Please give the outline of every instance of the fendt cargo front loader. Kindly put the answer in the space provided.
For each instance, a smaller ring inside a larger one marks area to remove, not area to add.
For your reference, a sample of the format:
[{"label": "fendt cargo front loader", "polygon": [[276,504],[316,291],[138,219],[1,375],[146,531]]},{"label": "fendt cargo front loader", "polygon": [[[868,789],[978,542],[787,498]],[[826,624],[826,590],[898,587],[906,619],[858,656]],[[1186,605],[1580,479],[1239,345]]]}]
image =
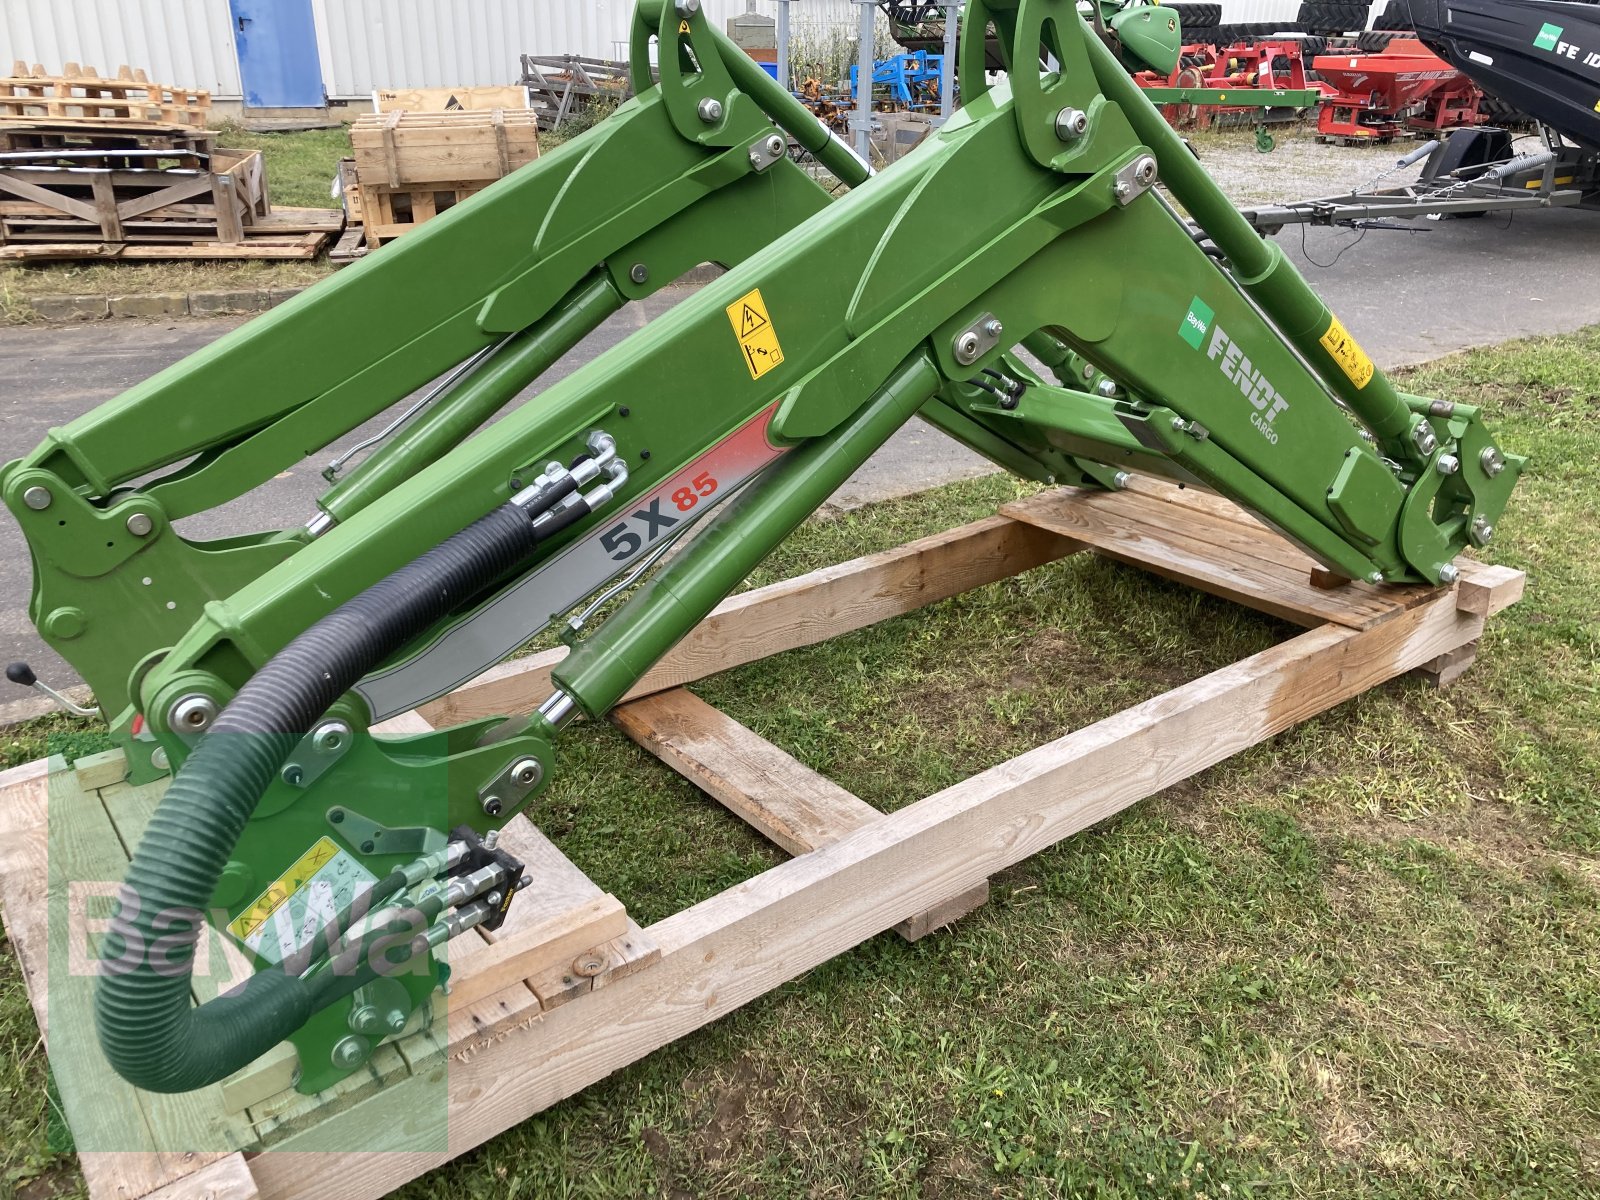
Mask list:
[{"label": "fendt cargo front loader", "polygon": [[[1072,0],[968,0],[963,31],[962,109],[926,146],[876,178],[708,23],[695,0],[640,0],[631,47],[639,94],[612,118],[424,228],[50,436],[0,480],[33,554],[32,615],[43,637],[81,672],[141,773],[174,775],[134,855],[102,953],[118,965],[97,981],[97,1035],[112,1066],[141,1089],[180,1093],[220,1080],[287,1038],[300,1052],[300,1089],[316,1092],[361,1066],[443,982],[442,944],[470,929],[498,925],[526,878],[494,834],[515,814],[537,814],[570,722],[600,717],[907,420],[919,415],[1022,478],[1113,489],[1141,471],[1213,490],[1247,507],[1339,576],[1376,583],[1449,583],[1458,551],[1491,538],[1523,463],[1496,444],[1473,408],[1399,392],[1273,245],[1253,232],[1129,78],[1128,65],[1167,69],[1182,40],[1176,18],[1157,5],[1102,5],[1084,19]],[[483,673],[556,619],[616,593],[603,620],[587,620],[540,707],[415,737],[374,736],[371,728]],[[207,543],[178,526],[255,488],[422,389],[428,404],[292,527]],[[601,320],[707,258],[731,269],[618,346],[517,407],[512,400]],[[254,920],[276,881],[326,843],[353,881],[325,921]],[[201,912],[257,967],[242,989],[195,1006],[189,983]],[[794,142],[853,187],[836,202],[790,156]],[[991,30],[1014,70],[995,86],[982,69]]]}]

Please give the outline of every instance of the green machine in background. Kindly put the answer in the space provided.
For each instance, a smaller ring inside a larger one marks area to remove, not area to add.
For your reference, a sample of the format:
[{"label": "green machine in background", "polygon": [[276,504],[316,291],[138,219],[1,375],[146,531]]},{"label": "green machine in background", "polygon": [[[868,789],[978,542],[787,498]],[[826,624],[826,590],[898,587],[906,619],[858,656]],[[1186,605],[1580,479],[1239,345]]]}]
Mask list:
[{"label": "green machine in background", "polygon": [[[1274,246],[1247,225],[1128,77],[1121,56],[1158,56],[1182,34],[1158,7],[1140,5],[1086,22],[1070,0],[969,0],[963,34],[963,109],[922,148],[877,178],[707,22],[695,0],[642,0],[632,38],[640,94],[614,117],[396,244],[52,435],[0,481],[34,557],[33,616],[45,638],[80,670],[143,773],[176,773],[130,868],[104,953],[127,961],[97,987],[97,1031],[111,1065],[140,1088],[182,1092],[219,1080],[287,1038],[299,1049],[302,1091],[317,1091],[362,1065],[444,979],[437,948],[468,929],[497,925],[525,880],[494,834],[549,786],[568,723],[601,716],[910,417],[920,416],[1023,478],[1116,489],[1135,470],[1208,487],[1252,510],[1337,574],[1375,582],[1450,582],[1456,553],[1491,537],[1523,463],[1498,447],[1472,408],[1398,392]],[[576,642],[540,711],[403,738],[368,731],[490,668],[555,619],[636,578],[645,581]],[[174,523],[230,501],[425,388],[427,404],[295,527],[214,543],[183,537]],[[604,318],[709,258],[730,271],[612,350],[482,428]],[[258,971],[240,992],[194,1006],[185,943],[157,962],[145,953],[173,913],[204,913],[254,957]],[[326,870],[341,879],[325,918],[276,927],[263,903],[284,882]],[[834,201],[790,153],[797,143],[852,188]],[[1017,70],[992,87],[981,70],[991,29]],[[229,404],[208,400],[225,375]]]}]

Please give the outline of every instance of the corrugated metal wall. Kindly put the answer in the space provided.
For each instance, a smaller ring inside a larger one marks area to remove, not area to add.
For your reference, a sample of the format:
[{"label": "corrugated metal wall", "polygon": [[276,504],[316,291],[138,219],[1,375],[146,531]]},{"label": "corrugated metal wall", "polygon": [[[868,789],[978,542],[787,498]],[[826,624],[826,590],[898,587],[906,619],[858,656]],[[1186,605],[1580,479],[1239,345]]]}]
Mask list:
[{"label": "corrugated metal wall", "polygon": [[9,71],[13,60],[22,59],[57,73],[68,60],[114,74],[119,65],[145,68],[153,81],[204,89],[221,98],[238,98],[242,92],[227,0],[0,0],[0,68]]},{"label": "corrugated metal wall", "polygon": [[521,74],[520,55],[535,46],[540,28],[550,22],[552,10],[617,7],[631,11],[632,0],[607,0],[591,5],[585,0],[418,0],[313,0],[326,90],[335,99],[368,97],[377,88],[472,86],[514,83]]},{"label": "corrugated metal wall", "polygon": [[[329,96],[342,99],[365,98],[376,88],[501,84],[516,80],[521,54],[577,53],[606,58],[625,57],[635,0],[314,0],[323,73]],[[207,89],[220,99],[238,99],[242,93],[228,0],[0,0],[0,70],[19,58],[58,71],[68,60],[114,72],[118,65],[143,66],[156,80]],[[849,0],[794,0],[790,13],[796,39],[816,40],[835,30],[852,37],[859,9]],[[1224,0],[1225,22],[1292,21],[1299,11],[1299,0]],[[776,17],[776,0],[704,0],[707,13],[721,28],[728,19],[748,9]]]},{"label": "corrugated metal wall", "polygon": [[[633,0],[542,0],[534,25],[533,42],[525,52],[543,55],[573,53],[606,58],[626,58],[634,6]],[[854,30],[859,10],[850,0],[795,0],[791,7],[791,23],[797,34],[803,26],[838,26]],[[726,20],[751,9],[775,19],[778,7],[775,0],[704,0],[705,11],[719,29],[726,29]]]}]

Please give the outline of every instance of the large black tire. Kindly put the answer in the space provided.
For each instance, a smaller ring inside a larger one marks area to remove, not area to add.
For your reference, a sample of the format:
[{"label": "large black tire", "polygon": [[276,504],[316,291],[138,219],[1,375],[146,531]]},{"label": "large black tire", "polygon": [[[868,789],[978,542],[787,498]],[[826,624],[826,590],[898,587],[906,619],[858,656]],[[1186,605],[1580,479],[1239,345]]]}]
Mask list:
[{"label": "large black tire", "polygon": [[1384,12],[1378,16],[1373,27],[1376,31],[1409,32],[1414,31],[1414,23],[1408,0],[1390,0]]},{"label": "large black tire", "polygon": [[1298,22],[1310,32],[1326,34],[1338,34],[1361,30],[1365,30],[1370,13],[1371,3],[1348,3],[1329,0],[1310,0],[1301,5]]},{"label": "large black tire", "polygon": [[1190,33],[1214,28],[1221,23],[1222,7],[1221,3],[1195,3],[1182,2],[1163,5],[1179,17],[1186,41],[1191,40]]},{"label": "large black tire", "polygon": [[1357,46],[1363,53],[1376,54],[1383,52],[1397,35],[1393,32],[1379,31],[1362,32],[1357,39]]}]

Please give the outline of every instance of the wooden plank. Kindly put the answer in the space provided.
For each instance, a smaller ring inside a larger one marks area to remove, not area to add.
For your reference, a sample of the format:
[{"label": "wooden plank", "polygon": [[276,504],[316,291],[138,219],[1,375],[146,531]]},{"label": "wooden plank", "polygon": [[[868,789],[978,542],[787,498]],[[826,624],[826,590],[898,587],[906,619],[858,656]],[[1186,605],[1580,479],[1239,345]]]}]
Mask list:
[{"label": "wooden plank", "polygon": [[[996,516],[917,541],[730,598],[665,657],[625,698],[633,699],[678,686],[797,647],[813,645],[1063,558],[1083,548],[1080,544],[1022,522]],[[501,664],[455,692],[425,704],[418,710],[436,725],[454,725],[492,715],[531,712],[550,695],[550,670],[566,656],[565,647]]]},{"label": "wooden plank", "polygon": [[235,1153],[212,1163],[150,1194],[143,1200],[258,1200],[259,1192],[249,1166],[243,1154]]},{"label": "wooden plank", "polygon": [[[264,1198],[338,1190],[341,1200],[373,1198],[448,1160],[658,1048],[720,1017],[911,915],[1179,781],[1481,635],[1484,618],[1458,611],[1451,595],[1441,594],[1363,632],[1327,625],[1145,702],[880,819],[650,927],[663,952],[657,965],[507,1033],[491,1052],[452,1062],[448,1147],[398,1162],[380,1151],[407,1148],[399,1126],[416,1103],[401,1085],[319,1126],[315,1146],[365,1144],[371,1152],[319,1162],[304,1156],[265,1154],[251,1164]],[[313,1149],[313,1143],[290,1138],[283,1150]]]},{"label": "wooden plank", "polygon": [[1524,594],[1526,582],[1525,573],[1509,567],[1483,564],[1468,559],[1457,559],[1456,564],[1462,575],[1457,585],[1458,602],[1463,611],[1486,617],[1492,616],[1521,600]]},{"label": "wooden plank", "polygon": [[582,905],[502,937],[473,953],[468,965],[453,981],[449,998],[452,1009],[469,1006],[522,983],[527,977],[571,961],[583,952],[627,933],[627,911],[614,896],[604,895]]},{"label": "wooden plank", "polygon": [[792,856],[807,853],[883,816],[872,806],[685,689],[676,688],[621,706],[612,715],[613,722],[625,733]]},{"label": "wooden plank", "polygon": [[74,762],[74,773],[78,787],[83,791],[87,792],[121,783],[128,776],[128,766],[125,752],[119,748],[80,758]]},{"label": "wooden plank", "polygon": [[110,243],[124,241],[124,232],[115,189],[110,173],[97,171],[90,176],[94,208],[98,218],[100,236]]},{"label": "wooden plank", "polygon": [[[611,718],[630,738],[651,752],[793,856],[810,852],[884,816],[880,811],[709,704],[680,687],[621,706]],[[988,881],[941,901],[931,912],[915,914],[895,928],[908,941],[915,941],[975,910],[988,900]]]},{"label": "wooden plank", "polygon": [[6,191],[98,226],[99,217],[94,204],[70,198],[36,185],[9,172],[0,171],[0,191]]},{"label": "wooden plank", "polygon": [[1004,506],[1001,513],[1075,539],[1112,558],[1309,628],[1328,621],[1354,628],[1365,628],[1424,598],[1430,589],[1374,587],[1360,582],[1332,592],[1310,584],[1312,560],[1275,534],[1252,530],[1225,517],[1128,493],[1102,493],[1073,489],[1062,489]]}]

